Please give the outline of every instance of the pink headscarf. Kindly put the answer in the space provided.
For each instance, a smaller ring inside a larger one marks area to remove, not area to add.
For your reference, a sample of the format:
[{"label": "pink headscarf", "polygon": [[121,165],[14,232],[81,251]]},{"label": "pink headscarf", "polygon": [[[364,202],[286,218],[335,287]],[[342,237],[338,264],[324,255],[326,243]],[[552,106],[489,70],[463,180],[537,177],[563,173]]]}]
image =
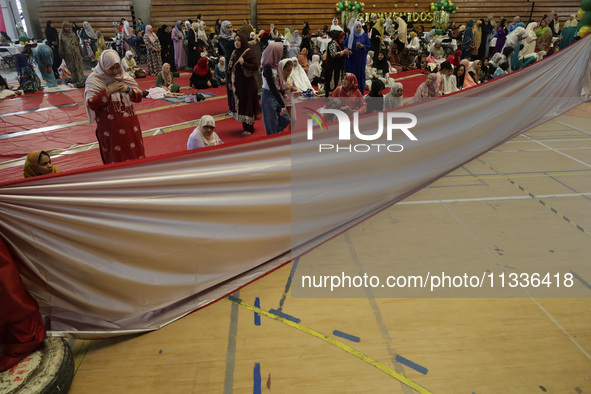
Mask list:
[{"label": "pink headscarf", "polygon": [[477,85],[468,72],[469,64],[469,60],[467,59],[463,59],[459,64],[464,65],[465,69],[465,74],[463,88],[464,89]]},{"label": "pink headscarf", "polygon": [[261,68],[268,67],[274,68],[277,70],[279,77],[280,89],[283,89],[283,84],[281,71],[279,63],[283,54],[283,44],[276,42],[271,42],[264,51],[262,55],[261,62]]},{"label": "pink headscarf", "polygon": [[149,40],[153,43],[158,39],[157,35],[154,33],[151,25],[146,25],[145,32],[145,36],[147,36]]}]

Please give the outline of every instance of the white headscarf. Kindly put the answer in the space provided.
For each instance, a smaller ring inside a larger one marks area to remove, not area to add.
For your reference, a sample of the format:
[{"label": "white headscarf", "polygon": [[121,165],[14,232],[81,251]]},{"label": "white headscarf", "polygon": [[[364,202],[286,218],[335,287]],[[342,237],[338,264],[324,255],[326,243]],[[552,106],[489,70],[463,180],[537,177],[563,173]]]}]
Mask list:
[{"label": "white headscarf", "polygon": [[[116,64],[122,64],[118,54],[115,50],[107,49],[101,55],[98,64],[86,80],[85,97],[85,102],[98,95],[102,90],[106,89],[107,84],[113,81],[117,81],[122,82],[132,89],[140,90],[136,81],[120,67],[119,73],[114,76],[107,75],[105,71],[109,69]],[[110,95],[110,100],[120,105],[121,102],[133,112],[132,102],[128,93],[123,93],[117,92]],[[96,118],[96,113],[87,106],[87,113],[92,127],[92,123]]]},{"label": "white headscarf", "polygon": [[294,63],[291,76],[290,76],[298,90],[298,91],[302,92],[313,88],[308,77],[308,76],[303,68],[299,63],[297,58],[294,57],[290,59]]},{"label": "white headscarf", "polygon": [[329,31],[343,31],[343,29],[339,26],[338,22],[338,18],[334,18],[332,22],[332,24]]},{"label": "white headscarf", "polygon": [[318,55],[313,55],[312,57],[312,61],[309,67],[308,75],[308,79],[311,81],[316,77],[320,77],[322,72],[322,69],[320,61],[320,56]]},{"label": "white headscarf", "polygon": [[388,110],[402,106],[404,98],[403,96],[398,97],[394,96],[398,89],[402,89],[403,85],[399,82],[395,82],[388,93],[384,97],[384,110]]},{"label": "white headscarf", "polygon": [[215,129],[215,121],[213,117],[209,115],[205,115],[200,118],[198,126],[195,128],[189,137],[187,143],[187,149],[190,150],[195,149],[203,145],[199,145],[196,139],[201,139],[205,146],[213,146],[217,145],[222,144],[222,142],[217,134],[214,131],[208,139],[202,132],[204,126],[213,126]]}]

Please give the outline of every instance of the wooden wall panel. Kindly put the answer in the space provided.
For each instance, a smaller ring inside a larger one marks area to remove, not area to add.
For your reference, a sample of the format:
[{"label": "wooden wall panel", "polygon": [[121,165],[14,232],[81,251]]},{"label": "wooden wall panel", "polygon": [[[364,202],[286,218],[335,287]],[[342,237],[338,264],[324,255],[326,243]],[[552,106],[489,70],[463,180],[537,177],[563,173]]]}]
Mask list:
[{"label": "wooden wall panel", "polygon": [[150,8],[150,12],[152,24],[155,30],[163,24],[174,26],[177,20],[185,21],[189,19],[195,21],[198,14],[202,14],[204,20],[207,26],[206,31],[209,33],[210,28],[214,26],[216,19],[229,20],[237,27],[241,26],[244,19],[250,19],[250,0],[206,0],[197,2],[189,0],[153,0]]},{"label": "wooden wall panel", "polygon": [[[266,29],[272,22],[280,29],[289,26],[300,29],[304,20],[308,21],[312,29],[322,28],[323,24],[330,25],[333,18],[342,16],[334,8],[336,1],[314,0],[305,3],[283,0],[257,0],[258,29]],[[525,22],[529,18],[533,3],[525,0],[503,0],[499,1],[487,0],[455,0],[460,10],[451,16],[450,20],[454,20],[460,24],[464,24],[470,19],[476,19],[485,18],[489,13],[493,13],[497,22],[503,17],[512,20],[514,16],[519,15]],[[369,1],[365,2],[365,13],[380,12],[430,12],[430,1],[425,0],[405,1]],[[532,18],[537,20],[554,9],[558,14],[561,22],[566,20],[570,14],[577,12],[581,0],[536,0]],[[427,23],[415,22],[426,25]],[[342,21],[338,21],[343,26]]]},{"label": "wooden wall panel", "polygon": [[60,32],[62,21],[67,20],[70,22],[75,22],[81,28],[83,21],[88,21],[92,26],[95,31],[100,31],[106,37],[114,37],[116,29],[113,26],[113,22],[118,22],[123,18],[127,19],[133,27],[133,0],[112,1],[106,0],[99,2],[88,0],[85,1],[67,1],[63,2],[49,1],[42,1],[38,9],[39,21],[41,25],[41,31],[45,31],[47,21],[52,20],[55,28]]}]

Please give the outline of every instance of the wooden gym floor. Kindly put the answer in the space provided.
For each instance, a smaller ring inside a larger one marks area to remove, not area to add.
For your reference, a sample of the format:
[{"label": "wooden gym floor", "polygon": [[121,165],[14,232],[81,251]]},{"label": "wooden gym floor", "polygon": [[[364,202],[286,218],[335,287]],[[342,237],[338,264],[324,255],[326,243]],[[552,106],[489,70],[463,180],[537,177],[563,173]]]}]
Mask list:
[{"label": "wooden gym floor", "polygon": [[413,273],[411,268],[428,262],[435,271],[467,266],[485,272],[553,272],[572,272],[574,284],[591,295],[591,276],[586,271],[591,259],[591,104],[590,101],[495,148],[397,204],[385,210],[289,264],[237,291],[234,295],[183,318],[159,330],[143,335],[93,341],[69,340],[76,354],[76,372],[70,393],[260,393],[402,393],[423,392],[446,393],[591,393],[591,301],[587,298],[546,298],[534,289],[521,292],[520,298],[503,298],[503,290],[497,289],[491,298],[447,298],[377,298],[369,289],[359,298],[296,298],[291,291],[299,282],[298,269],[328,262],[335,276],[343,271],[353,275],[367,271],[377,263]]}]

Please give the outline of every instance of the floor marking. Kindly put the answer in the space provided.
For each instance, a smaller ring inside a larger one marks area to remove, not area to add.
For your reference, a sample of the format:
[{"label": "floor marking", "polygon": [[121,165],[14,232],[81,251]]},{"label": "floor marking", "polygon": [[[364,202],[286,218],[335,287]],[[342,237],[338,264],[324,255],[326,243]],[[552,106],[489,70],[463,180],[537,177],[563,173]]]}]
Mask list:
[{"label": "floor marking", "polygon": [[23,114],[34,113],[51,110],[55,109],[59,109],[69,107],[81,105],[83,105],[82,101],[79,103],[67,104],[56,106],[45,107],[31,110],[24,110],[10,113],[0,114],[0,117],[4,117],[8,116],[19,115]]},{"label": "floor marking", "polygon": [[91,340],[83,340],[77,354],[76,354],[74,363],[75,363],[74,369],[74,373],[76,373],[80,366],[92,342]]},{"label": "floor marking", "polygon": [[[239,309],[238,306],[241,301],[239,302],[234,301],[231,307],[231,314],[228,339],[224,384],[224,394],[233,394],[233,375],[235,366],[236,341]],[[236,300],[239,300],[239,290],[234,292],[231,297]]]},{"label": "floor marking", "polygon": [[[386,350],[390,356],[396,372],[401,376],[407,377],[405,375],[404,367],[395,359],[397,353],[396,349],[391,346],[392,341],[388,329],[383,321],[383,318],[381,312],[373,295],[373,292],[370,287],[365,287],[365,292],[375,318],[382,337],[386,345]],[[360,275],[364,275],[363,266],[355,250],[348,232],[344,232],[344,238],[347,244],[352,258],[355,264],[360,269]],[[405,394],[409,393],[409,388],[402,384],[402,388]]]},{"label": "floor marking", "polygon": [[396,360],[402,364],[407,366],[425,375],[428,373],[428,369],[418,364],[414,363],[414,362],[403,357],[397,354],[396,359]]},{"label": "floor marking", "polygon": [[539,141],[535,140],[535,142],[557,153],[573,160],[587,167],[591,168],[591,165],[587,163],[577,159],[560,151],[545,144]]},{"label": "floor marking", "polygon": [[261,385],[260,363],[255,363],[253,373],[253,394],[261,394],[262,390]]},{"label": "floor marking", "polygon": [[290,274],[286,283],[285,289],[284,291],[277,310],[281,312],[288,293],[289,293],[292,281],[296,271],[299,260],[298,256],[296,259],[292,261],[292,265],[291,267]]},{"label": "floor marking", "polygon": [[[511,200],[526,200],[532,198],[531,196],[527,195],[520,196],[491,197],[473,198],[464,198],[437,200],[411,201],[402,201],[396,204],[397,205],[431,204],[439,203],[443,202],[447,203],[466,202],[498,201]],[[582,197],[591,196],[591,193],[572,193],[570,194],[560,194],[542,195],[534,196],[534,198],[547,198],[545,199],[553,198]]]},{"label": "floor marking", "polygon": [[[445,203],[442,203],[443,206],[450,214],[485,251],[495,262],[499,268],[503,270],[505,273],[509,273],[507,266],[502,263],[493,252],[488,249],[488,248],[469,228]],[[526,288],[520,288],[548,317],[573,343],[589,360],[591,360],[591,356],[562,326],[531,294]],[[436,198],[438,197],[433,190],[429,189],[429,190]],[[479,157],[477,160],[482,161]]]},{"label": "floor marking", "polygon": [[591,290],[591,284],[590,284],[586,281],[580,276],[576,273],[574,271],[570,270],[570,273],[586,287]]},{"label": "floor marking", "polygon": [[586,230],[564,215],[548,204],[544,201],[537,197],[527,190],[499,171],[494,168],[489,164],[478,158],[477,160],[501,176],[505,177],[506,180],[521,190],[529,196],[558,216],[568,223],[582,232],[589,237],[591,237],[591,233]]},{"label": "floor marking", "polygon": [[591,132],[579,128],[566,123],[562,121],[556,120],[556,122],[561,124],[570,128],[584,133],[588,135],[591,135]]},{"label": "floor marking", "polygon": [[356,336],[349,334],[343,332],[338,330],[334,330],[333,333],[333,335],[346,339],[350,341],[358,343],[360,342],[360,338]]},{"label": "floor marking", "polygon": [[280,311],[274,309],[270,309],[269,312],[270,313],[278,316],[284,319],[291,321],[295,323],[300,323],[301,319],[295,317]]},{"label": "floor marking", "polygon": [[393,377],[409,387],[420,393],[431,394],[431,392],[412,380],[398,373],[387,366],[351,347],[328,336],[301,324],[288,320],[264,310],[242,302],[231,301],[228,297],[227,299],[231,302],[236,305],[258,313],[264,316],[284,324],[322,340],[333,345],[346,352],[375,367],[381,371]]}]

